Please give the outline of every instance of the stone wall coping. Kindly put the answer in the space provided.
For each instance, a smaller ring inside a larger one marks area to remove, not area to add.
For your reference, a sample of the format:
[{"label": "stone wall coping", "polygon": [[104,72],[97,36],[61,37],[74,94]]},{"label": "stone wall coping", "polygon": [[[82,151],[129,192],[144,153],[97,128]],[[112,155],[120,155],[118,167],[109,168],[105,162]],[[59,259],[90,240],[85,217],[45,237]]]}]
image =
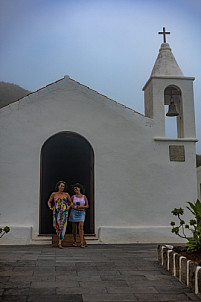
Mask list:
[{"label": "stone wall coping", "polygon": [[173,245],[159,244],[158,247],[158,262],[168,271],[174,276],[179,279],[180,282],[183,283],[193,291],[194,291],[196,295],[200,298],[201,298],[201,266],[200,266],[195,262],[186,258],[186,257],[181,255],[173,250],[174,246]]}]

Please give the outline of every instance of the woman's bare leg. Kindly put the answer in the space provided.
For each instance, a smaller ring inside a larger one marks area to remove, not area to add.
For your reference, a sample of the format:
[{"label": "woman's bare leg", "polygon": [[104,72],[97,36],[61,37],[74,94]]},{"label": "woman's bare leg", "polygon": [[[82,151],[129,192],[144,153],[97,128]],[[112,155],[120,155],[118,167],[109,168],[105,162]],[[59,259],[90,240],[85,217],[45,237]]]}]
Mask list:
[{"label": "woman's bare leg", "polygon": [[59,239],[59,243],[58,246],[59,248],[63,248],[62,245],[62,241],[63,240]]},{"label": "woman's bare leg", "polygon": [[83,248],[84,244],[84,222],[82,221],[80,222],[79,223],[79,229],[80,243]]}]

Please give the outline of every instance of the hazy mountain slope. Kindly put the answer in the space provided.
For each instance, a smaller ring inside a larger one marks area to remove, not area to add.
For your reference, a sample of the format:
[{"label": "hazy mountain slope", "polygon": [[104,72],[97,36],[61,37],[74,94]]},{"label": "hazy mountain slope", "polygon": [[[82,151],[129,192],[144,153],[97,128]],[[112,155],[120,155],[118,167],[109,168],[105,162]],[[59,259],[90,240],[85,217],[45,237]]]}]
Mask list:
[{"label": "hazy mountain slope", "polygon": [[5,106],[12,102],[17,100],[29,94],[31,92],[27,90],[26,90],[21,87],[17,85],[5,82],[0,82],[0,108]]}]

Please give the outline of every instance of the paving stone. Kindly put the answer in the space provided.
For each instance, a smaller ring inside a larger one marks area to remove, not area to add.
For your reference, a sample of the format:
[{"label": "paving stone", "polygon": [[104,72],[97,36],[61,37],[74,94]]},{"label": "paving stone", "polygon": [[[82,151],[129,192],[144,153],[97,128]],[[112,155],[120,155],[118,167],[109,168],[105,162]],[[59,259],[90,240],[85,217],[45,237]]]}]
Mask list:
[{"label": "paving stone", "polygon": [[13,282],[7,281],[9,282],[1,282],[0,284],[0,288],[25,288],[30,287],[31,282],[29,281],[19,281]]},{"label": "paving stone", "polygon": [[51,273],[51,272],[55,272],[55,266],[35,266],[34,268],[33,266],[33,271],[43,271]]},{"label": "paving stone", "polygon": [[161,277],[162,273],[158,271],[154,271],[150,270],[151,271],[137,270],[131,270],[127,271],[123,270],[120,269],[119,271],[121,275],[126,275],[124,276],[129,275],[127,276],[132,275],[130,276],[134,275],[138,276],[137,275],[149,276],[147,275],[152,276],[156,276],[154,275]]},{"label": "paving stone", "polygon": [[93,271],[93,269],[97,270],[97,266],[93,263],[76,263],[75,266],[76,269],[81,270],[85,270],[89,268],[90,270],[90,267]]},{"label": "paving stone", "polygon": [[40,254],[36,257],[38,257],[38,259],[48,260],[52,259],[56,259],[56,255],[54,254],[44,253],[46,254]]},{"label": "paving stone", "polygon": [[[175,289],[175,287],[180,288],[184,288],[182,289],[186,288],[186,285],[182,283],[176,278],[175,279],[171,279],[171,283],[170,286],[173,286]],[[159,286],[161,285],[157,283]]]},{"label": "paving stone", "polygon": [[56,276],[57,274],[57,272],[55,271],[45,272],[47,271],[33,271],[33,276],[35,277],[39,276],[38,277],[42,276],[46,277],[51,276]]},{"label": "paving stone", "polygon": [[111,287],[107,288],[108,293],[114,294],[133,293],[158,293],[156,289],[153,287],[145,287],[142,285],[143,286],[129,287]]},{"label": "paving stone", "polygon": [[59,294],[94,294],[92,295],[100,294],[104,294],[108,293],[106,288],[101,287],[99,288],[96,287],[92,288],[88,287],[86,288],[82,287],[76,288],[69,288],[63,287],[65,288],[56,288],[56,293]]},{"label": "paving stone", "polygon": [[80,286],[83,287],[89,287],[87,286],[94,287],[119,287],[117,286],[124,287],[128,287],[128,285],[126,281],[103,281],[99,282],[95,281],[90,282],[90,285],[89,283],[84,281],[85,282],[79,282]]},{"label": "paving stone", "polygon": [[186,293],[186,296],[192,301],[200,301],[200,300],[197,295],[191,292],[187,292],[189,293]]},{"label": "paving stone", "polygon": [[83,281],[89,282],[94,281],[102,281],[101,276],[97,275],[98,276],[85,276],[69,275],[58,275],[60,276],[56,276],[56,281]]},{"label": "paving stone", "polygon": [[166,286],[157,286],[156,284],[155,289],[156,289],[158,293],[172,293],[176,294],[183,293],[191,293],[191,290],[189,288],[185,287],[186,288],[181,287],[180,289],[180,287]]},{"label": "paving stone", "polygon": [[96,266],[79,266],[75,268],[77,269],[75,270],[80,271],[97,271],[98,270]]},{"label": "paving stone", "polygon": [[83,294],[83,302],[87,302],[106,301],[122,301],[120,302],[127,301],[137,301],[137,299],[134,295],[134,294],[101,294],[94,295],[92,294]]},{"label": "paving stone", "polygon": [[10,271],[11,270],[7,271],[0,272],[0,276],[0,280],[2,280],[2,277],[1,276],[5,276],[12,277],[17,276],[15,277],[20,276],[26,276],[27,279],[28,276],[32,276],[33,275],[33,271],[32,270],[28,271],[12,271],[14,270]]},{"label": "paving stone", "polygon": [[157,275],[147,274],[146,276],[147,280],[154,281],[159,281],[164,280],[162,281],[169,280],[175,280],[175,277],[171,275]]},{"label": "paving stone", "polygon": [[9,280],[10,281],[14,281],[12,282],[19,281],[26,281],[28,279],[30,281],[39,281],[37,282],[46,281],[55,281],[56,277],[54,275],[50,274],[37,274],[39,275],[25,276],[27,275],[23,276],[11,276]]},{"label": "paving stone", "polygon": [[7,295],[8,296],[4,296],[0,297],[0,301],[9,302],[26,302],[27,300],[27,296],[13,296],[15,295],[11,296]]},{"label": "paving stone", "polygon": [[[134,271],[138,270],[137,266],[136,265],[132,265],[128,266],[130,265],[125,265],[120,263],[120,264],[115,266],[115,269],[123,272],[126,271],[126,272],[129,271]],[[100,269],[101,271],[101,268]]]},{"label": "paving stone", "polygon": [[55,249],[49,246],[0,246],[0,301],[22,301],[31,302],[35,301],[39,302],[64,301],[82,301],[82,296],[84,302],[119,301],[147,301],[151,302],[158,301],[175,301],[179,302],[196,301],[201,301],[197,296],[176,278],[159,265],[156,259],[157,255],[157,245],[135,244],[129,245],[89,245],[87,249],[71,248],[67,248],[63,250]]},{"label": "paving stone", "polygon": [[34,288],[39,288],[43,287],[48,288],[65,287],[77,287],[75,286],[79,287],[79,283],[76,281],[67,281],[69,282],[61,281],[63,282],[59,281],[40,281],[42,282],[37,281],[33,281],[32,283],[31,281],[31,287]]},{"label": "paving stone", "polygon": [[175,302],[182,301],[187,301],[189,300],[187,296],[184,294],[166,294],[137,294],[136,292],[135,296],[137,297],[138,301],[143,301],[143,302],[147,301],[151,302],[149,301],[177,301]]},{"label": "paving stone", "polygon": [[9,276],[1,276],[0,281],[0,283],[4,283],[8,281],[9,280]]},{"label": "paving stone", "polygon": [[77,272],[78,276],[99,276],[110,275],[114,275],[112,276],[119,275],[120,277],[120,273],[117,271],[88,271],[84,270],[86,271],[79,271]]},{"label": "paving stone", "polygon": [[43,266],[42,267],[50,266],[50,267],[54,265],[56,262],[56,260],[37,260],[35,263],[36,266],[41,266],[39,267]]},{"label": "paving stone", "polygon": [[[145,286],[153,287],[157,284],[157,286],[172,286],[172,284],[171,280],[166,280],[156,281],[158,282],[154,281],[146,280],[147,281],[143,281],[143,286],[144,285]],[[137,281],[127,280],[128,286],[130,287],[141,286],[142,283],[142,281]]]},{"label": "paving stone", "polygon": [[71,271],[73,270],[69,271],[67,269],[65,270],[61,270],[63,271],[58,270],[60,271],[57,270],[54,274],[56,276],[77,276],[77,271],[75,270]]},{"label": "paving stone", "polygon": [[38,256],[36,255],[26,255],[22,256],[20,260],[24,261],[29,260],[33,260],[34,261],[38,260]]},{"label": "paving stone", "polygon": [[26,267],[22,266],[24,267],[18,266],[19,267],[14,267],[13,270],[13,272],[23,272],[21,273],[25,272],[29,271],[28,272],[32,271],[33,272],[36,268],[37,267],[32,267],[28,266]]},{"label": "paving stone", "polygon": [[154,266],[146,266],[146,264],[142,264],[142,266],[136,266],[136,269],[139,270],[149,270],[150,272],[150,270],[154,271],[158,271],[160,269]]},{"label": "paving stone", "polygon": [[78,294],[67,294],[65,295],[51,295],[47,296],[33,295],[29,296],[28,301],[26,302],[65,302],[63,301],[72,302],[83,302],[82,295]]},{"label": "paving stone", "polygon": [[4,271],[12,271],[13,269],[13,267],[11,266],[9,266],[5,264],[5,266],[0,264],[0,267],[1,269],[0,273]]},{"label": "paving stone", "polygon": [[97,270],[102,272],[103,271],[109,271],[107,272],[115,271],[120,269],[120,267],[110,267],[104,266],[106,267],[97,267]]},{"label": "paving stone", "polygon": [[44,288],[30,288],[29,295],[35,295],[39,296],[40,295],[42,296],[47,295],[45,296],[51,295],[55,295],[56,293],[56,288],[46,288],[42,287]]},{"label": "paving stone", "polygon": [[60,266],[55,266],[55,270],[58,271],[70,271],[68,272],[72,271],[76,271],[76,269],[77,268],[73,267],[66,265],[67,266],[62,265]]},{"label": "paving stone", "polygon": [[25,267],[30,266],[35,266],[36,264],[37,263],[33,260],[18,260],[16,264],[18,266],[27,266]]},{"label": "paving stone", "polygon": [[24,296],[29,294],[29,287],[25,288],[6,288],[3,294],[4,295],[12,295],[17,296],[21,295],[19,296]]},{"label": "paving stone", "polygon": [[134,275],[130,276],[121,275],[117,276],[109,275],[102,275],[101,278],[102,281],[128,281],[126,280],[131,281],[142,281],[146,280],[146,277],[144,276],[138,276]]},{"label": "paving stone", "polygon": [[56,258],[55,262],[56,260],[56,266],[66,265],[67,263],[70,267],[71,266],[75,267],[76,265],[76,261],[73,259],[68,260],[66,259],[58,259]]}]

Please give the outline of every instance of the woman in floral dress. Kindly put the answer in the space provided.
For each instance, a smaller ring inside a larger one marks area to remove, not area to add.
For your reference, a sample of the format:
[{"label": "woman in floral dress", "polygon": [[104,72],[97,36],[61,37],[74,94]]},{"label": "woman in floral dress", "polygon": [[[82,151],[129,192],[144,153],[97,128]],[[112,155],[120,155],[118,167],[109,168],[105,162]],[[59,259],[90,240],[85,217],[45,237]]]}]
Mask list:
[{"label": "woman in floral dress", "polygon": [[[50,197],[48,201],[48,205],[51,211],[52,209],[53,211],[53,225],[59,238],[59,242],[58,247],[63,249],[62,245],[62,241],[64,237],[66,231],[68,215],[69,210],[71,205],[71,202],[70,195],[66,192],[63,191],[66,189],[66,182],[62,181],[60,181],[56,184],[56,188],[57,192],[53,192]],[[54,205],[52,208],[52,201],[54,201]]]}]

